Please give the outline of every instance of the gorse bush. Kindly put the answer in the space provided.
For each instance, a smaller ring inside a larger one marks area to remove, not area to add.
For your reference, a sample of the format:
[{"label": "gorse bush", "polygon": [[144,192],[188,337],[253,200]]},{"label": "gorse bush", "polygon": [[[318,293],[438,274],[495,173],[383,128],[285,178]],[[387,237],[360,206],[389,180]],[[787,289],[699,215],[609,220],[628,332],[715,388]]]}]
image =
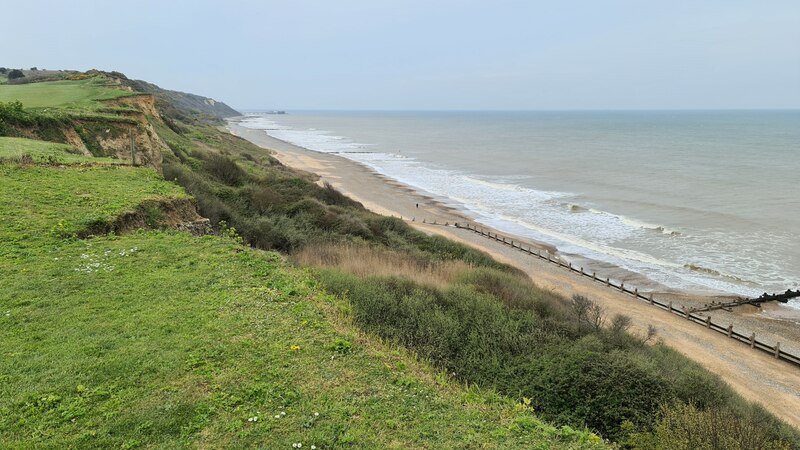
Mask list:
[{"label": "gorse bush", "polygon": [[241,184],[245,177],[244,171],[234,162],[230,159],[222,155],[212,153],[204,154],[205,163],[204,167],[207,172],[222,182],[230,186],[237,186]]}]

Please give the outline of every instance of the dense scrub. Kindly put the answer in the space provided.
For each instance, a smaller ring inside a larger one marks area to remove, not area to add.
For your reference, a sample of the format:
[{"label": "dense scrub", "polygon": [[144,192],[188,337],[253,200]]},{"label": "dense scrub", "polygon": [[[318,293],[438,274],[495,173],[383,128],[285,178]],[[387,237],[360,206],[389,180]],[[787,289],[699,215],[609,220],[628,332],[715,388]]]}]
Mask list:
[{"label": "dense scrub", "polygon": [[[321,186],[315,183],[312,175],[299,173],[283,166],[268,154],[257,158],[243,150],[253,151],[249,144],[230,135],[225,136],[211,128],[191,127],[192,134],[183,136],[164,126],[158,130],[175,154],[165,156],[163,165],[164,177],[177,182],[197,199],[201,214],[216,224],[223,222],[232,227],[250,244],[257,248],[293,252],[308,246],[342,242],[368,243],[386,248],[401,249],[411,252],[423,259],[456,260],[469,264],[512,270],[481,253],[443,238],[428,236],[414,230],[401,220],[370,213],[360,204],[345,196],[328,185]],[[213,150],[215,147],[227,150],[227,155]]]},{"label": "dense scrub", "polygon": [[[758,427],[759,448],[786,448],[796,438],[790,430],[758,407],[743,402],[720,379],[663,345],[649,345],[650,336],[634,336],[627,332],[627,320],[623,317],[606,317],[601,309],[588,299],[578,296],[569,301],[537,288],[527,278],[488,268],[468,268],[450,285],[420,283],[428,270],[421,270],[419,276],[352,275],[331,264],[322,263],[320,275],[326,288],[350,300],[354,321],[364,329],[411,349],[464,382],[493,387],[510,396],[528,398],[537,414],[553,422],[588,427],[612,439],[639,448],[676,448],[679,438],[667,440],[673,429],[681,428],[692,436],[707,432],[700,426],[712,420],[724,420],[733,427]],[[687,408],[692,408],[697,418],[692,421],[677,422]],[[745,445],[745,440],[757,438],[732,435],[725,441]]]},{"label": "dense scrub", "polygon": [[10,136],[21,137],[25,135],[20,131],[23,129],[32,130],[37,136],[44,140],[56,142],[66,142],[62,129],[67,125],[67,118],[64,114],[49,112],[51,113],[37,112],[24,109],[22,103],[18,101],[0,102],[0,136]]}]

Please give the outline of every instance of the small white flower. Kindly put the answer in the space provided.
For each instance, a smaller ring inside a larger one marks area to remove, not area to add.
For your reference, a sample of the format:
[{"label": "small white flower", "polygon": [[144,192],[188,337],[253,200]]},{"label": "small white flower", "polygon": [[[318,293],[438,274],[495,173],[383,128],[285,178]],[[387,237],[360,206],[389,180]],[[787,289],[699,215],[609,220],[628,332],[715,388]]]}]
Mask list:
[{"label": "small white flower", "polygon": [[275,419],[279,419],[282,417],[279,415],[275,415],[274,417]]},{"label": "small white flower", "polygon": [[282,416],[286,416],[286,413],[287,412],[283,411],[279,414]]},{"label": "small white flower", "polygon": [[311,445],[311,450],[316,450],[317,447],[315,445]]},{"label": "small white flower", "polygon": [[319,413],[318,412],[314,412],[314,416],[317,417],[319,416]]}]

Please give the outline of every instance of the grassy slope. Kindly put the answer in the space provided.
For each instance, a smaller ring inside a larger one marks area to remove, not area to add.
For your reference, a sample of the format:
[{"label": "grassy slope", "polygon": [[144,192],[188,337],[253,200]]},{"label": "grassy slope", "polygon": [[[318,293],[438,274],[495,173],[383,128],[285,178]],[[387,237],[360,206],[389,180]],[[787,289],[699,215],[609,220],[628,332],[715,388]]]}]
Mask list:
[{"label": "grassy slope", "polygon": [[84,240],[63,237],[95,220],[108,220],[152,197],[183,197],[183,191],[146,168],[71,166],[65,169],[7,164],[1,166],[0,209],[0,357],[0,448],[63,447],[128,448],[141,447],[288,448],[295,442],[326,448],[347,446],[355,448],[501,448],[518,447],[561,448],[590,447],[591,435],[547,426],[505,397],[454,385],[404,353],[359,334],[347,321],[347,305],[321,292],[307,273],[287,266],[279,254],[245,249],[236,239],[154,231]]},{"label": "grassy slope", "polygon": [[117,159],[109,158],[94,158],[88,159],[75,149],[69,145],[28,139],[24,138],[4,137],[0,137],[0,160],[9,162],[20,161],[25,156],[29,156],[34,163],[53,164],[123,164],[126,162]]},{"label": "grassy slope", "polygon": [[96,109],[103,105],[97,101],[112,99],[133,94],[128,91],[110,88],[107,80],[101,77],[95,77],[82,80],[70,80],[23,84],[17,85],[4,85],[0,87],[0,102],[21,101],[26,108],[47,108],[54,107],[63,108]]}]

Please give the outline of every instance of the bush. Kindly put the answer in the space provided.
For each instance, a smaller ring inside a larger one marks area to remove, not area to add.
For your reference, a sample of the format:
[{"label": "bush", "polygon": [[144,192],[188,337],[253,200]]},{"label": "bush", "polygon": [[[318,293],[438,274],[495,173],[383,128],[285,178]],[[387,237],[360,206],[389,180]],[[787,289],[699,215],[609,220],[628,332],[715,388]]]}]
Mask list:
[{"label": "bush", "polygon": [[751,414],[740,414],[725,408],[700,409],[691,404],[678,403],[661,408],[655,434],[658,449],[683,450],[713,450],[788,449],[792,446],[787,439],[774,432],[774,424],[764,423],[763,417],[758,417]]},{"label": "bush", "polygon": [[205,170],[222,182],[230,186],[237,186],[241,184],[247,176],[244,170],[240,167],[231,159],[222,155],[213,153],[205,154]]},{"label": "bush", "polygon": [[19,69],[15,69],[8,72],[7,77],[9,80],[13,80],[18,79],[25,77],[24,73],[20,70]]},{"label": "bush", "polygon": [[[45,113],[33,111],[25,110],[21,102],[17,101],[11,102],[0,102],[0,132],[3,135],[19,135],[21,137],[30,137],[28,133],[32,132],[42,139],[57,142],[66,142],[62,129],[67,125],[67,118],[60,113],[56,112]],[[21,134],[15,128],[24,128],[27,133]]]}]

